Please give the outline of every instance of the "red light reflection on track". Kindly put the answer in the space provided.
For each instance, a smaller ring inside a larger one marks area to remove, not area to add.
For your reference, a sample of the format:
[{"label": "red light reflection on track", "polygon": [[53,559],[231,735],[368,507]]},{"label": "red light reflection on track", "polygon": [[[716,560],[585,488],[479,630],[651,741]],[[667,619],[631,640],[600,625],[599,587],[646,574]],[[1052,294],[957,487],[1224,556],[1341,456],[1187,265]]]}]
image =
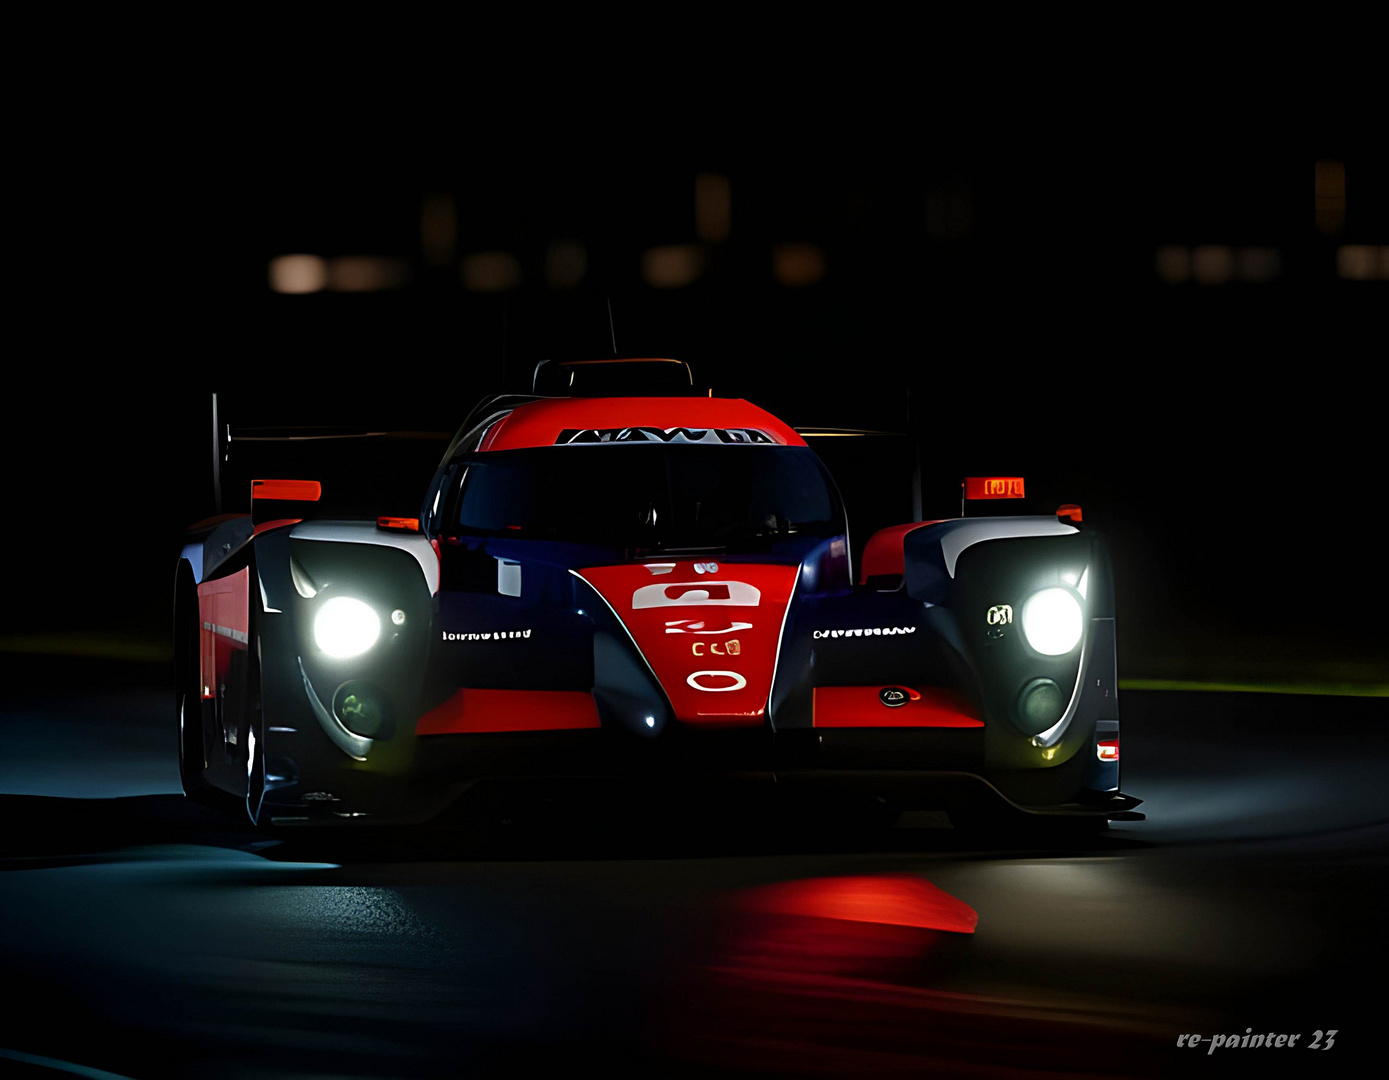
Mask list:
[{"label": "red light reflection on track", "polygon": [[722,940],[722,972],[738,981],[837,979],[847,977],[880,979],[901,977],[922,964],[941,933],[973,934],[978,914],[966,904],[920,878],[905,874],[811,879],[778,883],[746,890],[731,899],[737,916],[728,924],[732,932]]},{"label": "red light reflection on track", "polygon": [[895,874],[798,880],[753,888],[728,896],[711,928],[714,937],[699,942],[698,958],[668,994],[659,1029],[661,1054],[714,1070],[824,1076],[963,1074],[981,1077],[1014,1077],[1069,1070],[1079,1056],[1096,1075],[1140,1075],[1152,1071],[1131,1033],[1043,1002],[1013,1001],[959,991],[960,975],[971,963],[977,914],[969,905],[915,875]]},{"label": "red light reflection on track", "polygon": [[921,878],[909,875],[882,875],[812,879],[779,883],[754,889],[742,894],[740,907],[770,914],[793,915],[964,933],[974,933],[979,918],[973,908]]}]

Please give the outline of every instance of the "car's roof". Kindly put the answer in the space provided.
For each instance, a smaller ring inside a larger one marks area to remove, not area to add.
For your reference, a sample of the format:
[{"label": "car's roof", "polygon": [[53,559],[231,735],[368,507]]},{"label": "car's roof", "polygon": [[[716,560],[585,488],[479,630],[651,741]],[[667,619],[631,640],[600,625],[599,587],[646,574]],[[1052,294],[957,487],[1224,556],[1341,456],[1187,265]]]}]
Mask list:
[{"label": "car's roof", "polygon": [[[618,438],[618,434],[646,429],[653,435],[649,441],[699,441],[698,433],[713,432],[712,441],[738,443],[750,441],[780,445],[805,446],[804,440],[789,426],[766,411],[742,399],[676,397],[625,397],[617,398],[551,398],[520,404],[490,427],[477,448],[483,452],[549,446],[579,442],[647,441],[642,439]],[[674,440],[663,440],[655,433],[679,433]],[[752,439],[741,437],[749,433],[757,433]]]}]

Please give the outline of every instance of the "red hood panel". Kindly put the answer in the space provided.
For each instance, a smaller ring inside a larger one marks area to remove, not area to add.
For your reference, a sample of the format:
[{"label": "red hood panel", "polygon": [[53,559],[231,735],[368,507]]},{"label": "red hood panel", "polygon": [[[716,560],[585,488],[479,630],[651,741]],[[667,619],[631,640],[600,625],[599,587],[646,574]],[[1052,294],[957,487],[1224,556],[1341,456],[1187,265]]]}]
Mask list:
[{"label": "red hood panel", "polygon": [[760,726],[764,721],[784,619],[799,568],[792,566],[681,560],[586,568],[577,572],[605,598],[626,626],[669,697],[678,721],[699,726]]}]

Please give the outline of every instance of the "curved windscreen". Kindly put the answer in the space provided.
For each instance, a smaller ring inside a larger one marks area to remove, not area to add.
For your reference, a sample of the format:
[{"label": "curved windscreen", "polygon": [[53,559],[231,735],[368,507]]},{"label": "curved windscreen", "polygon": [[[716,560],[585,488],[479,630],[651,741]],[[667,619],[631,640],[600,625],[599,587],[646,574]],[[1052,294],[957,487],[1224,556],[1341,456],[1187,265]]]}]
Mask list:
[{"label": "curved windscreen", "polygon": [[699,445],[634,444],[615,446],[565,446],[482,453],[471,457],[466,465],[455,519],[460,530],[467,533],[669,551],[685,549],[760,550],[777,540],[798,536],[831,537],[845,533],[844,512],[829,476],[814,452],[804,447],[760,446],[710,447]]}]

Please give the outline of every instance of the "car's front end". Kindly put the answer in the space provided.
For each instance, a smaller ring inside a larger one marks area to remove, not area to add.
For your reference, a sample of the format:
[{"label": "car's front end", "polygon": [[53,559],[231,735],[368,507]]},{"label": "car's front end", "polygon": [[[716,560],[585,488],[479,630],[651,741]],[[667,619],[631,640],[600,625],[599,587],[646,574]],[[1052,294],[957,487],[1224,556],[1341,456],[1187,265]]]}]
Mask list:
[{"label": "car's front end", "polygon": [[697,399],[539,401],[506,410],[450,449],[418,522],[294,524],[257,536],[266,788],[258,815],[271,821],[423,820],[447,805],[513,782],[565,788],[635,783],[659,790],[684,780],[861,796],[904,808],[1014,811],[1096,819],[1130,814],[1136,801],[1119,793],[1113,604],[1107,560],[1097,535],[1069,519],[1026,517],[912,523],[873,541],[856,584],[843,505],[827,469],[791,429],[744,402]]}]

